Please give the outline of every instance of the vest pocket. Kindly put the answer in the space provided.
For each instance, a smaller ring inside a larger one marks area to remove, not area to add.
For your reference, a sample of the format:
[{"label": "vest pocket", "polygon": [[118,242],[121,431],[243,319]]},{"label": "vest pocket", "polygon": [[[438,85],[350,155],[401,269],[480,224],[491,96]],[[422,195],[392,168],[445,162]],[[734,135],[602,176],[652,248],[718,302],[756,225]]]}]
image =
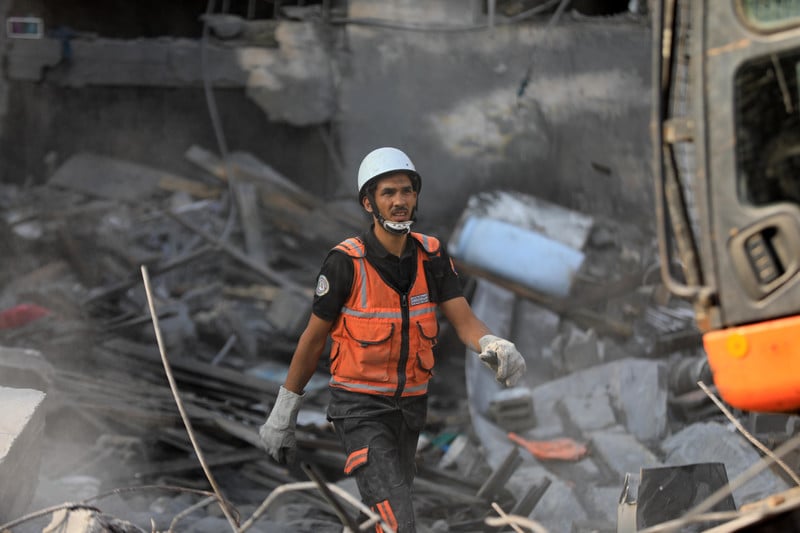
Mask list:
[{"label": "vest pocket", "polygon": [[[343,324],[345,332],[352,344],[352,353],[353,357],[341,362],[341,374],[350,378],[380,381],[389,381],[388,367],[391,357],[392,339],[394,335],[395,325],[391,323],[379,322],[375,320],[368,321],[359,319],[350,324],[345,318]],[[353,364],[345,366],[348,362]]]},{"label": "vest pocket", "polygon": [[416,322],[417,330],[419,334],[419,341],[417,353],[417,367],[416,371],[421,379],[428,379],[433,373],[434,364],[435,364],[433,352],[433,348],[436,344],[438,340],[438,334],[439,330],[438,323],[435,319],[430,321],[425,321],[425,325],[419,321]]},{"label": "vest pocket", "polygon": [[[425,327],[423,326],[422,322],[418,321],[416,323],[421,339],[428,341],[429,346],[432,347],[436,345],[438,341],[438,336],[439,330],[438,321],[433,320],[431,321],[426,321],[427,323]],[[430,332],[431,333],[426,332],[426,327]],[[425,345],[424,341],[422,344]]]}]

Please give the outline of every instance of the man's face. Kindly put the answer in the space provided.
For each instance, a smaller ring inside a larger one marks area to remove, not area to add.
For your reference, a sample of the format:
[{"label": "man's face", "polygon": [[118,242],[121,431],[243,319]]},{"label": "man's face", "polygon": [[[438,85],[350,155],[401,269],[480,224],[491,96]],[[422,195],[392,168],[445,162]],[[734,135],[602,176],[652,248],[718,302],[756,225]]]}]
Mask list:
[{"label": "man's face", "polygon": [[[411,219],[417,200],[417,194],[414,190],[411,179],[408,175],[402,172],[390,174],[379,179],[375,191],[375,206],[387,221],[396,222],[404,222]],[[368,212],[373,212],[368,199],[364,198],[363,205]]]}]

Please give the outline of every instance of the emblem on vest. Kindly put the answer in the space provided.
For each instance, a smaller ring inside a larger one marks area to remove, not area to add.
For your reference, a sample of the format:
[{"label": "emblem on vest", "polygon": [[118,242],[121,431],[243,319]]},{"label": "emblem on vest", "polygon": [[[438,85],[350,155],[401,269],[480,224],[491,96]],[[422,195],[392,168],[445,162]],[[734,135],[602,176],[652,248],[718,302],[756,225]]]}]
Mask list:
[{"label": "emblem on vest", "polygon": [[429,297],[428,293],[412,296],[410,298],[410,305],[412,306],[424,304],[429,302]]}]

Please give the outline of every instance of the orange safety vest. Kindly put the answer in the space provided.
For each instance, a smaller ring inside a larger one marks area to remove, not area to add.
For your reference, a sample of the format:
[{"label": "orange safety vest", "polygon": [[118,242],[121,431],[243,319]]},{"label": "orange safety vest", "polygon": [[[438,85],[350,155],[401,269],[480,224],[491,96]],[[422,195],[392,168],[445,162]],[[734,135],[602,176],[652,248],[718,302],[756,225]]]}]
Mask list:
[{"label": "orange safety vest", "polygon": [[440,242],[436,238],[417,233],[410,233],[412,237],[422,245],[422,250],[418,249],[416,275],[407,293],[400,293],[385,282],[375,268],[365,258],[365,245],[360,239],[352,238],[342,242],[334,248],[347,254],[354,261],[354,281],[352,290],[332,328],[331,369],[331,386],[351,391],[377,395],[400,396],[418,396],[426,393],[434,364],[433,347],[436,343],[438,332],[435,303],[431,301],[424,264],[429,258],[440,254]]}]

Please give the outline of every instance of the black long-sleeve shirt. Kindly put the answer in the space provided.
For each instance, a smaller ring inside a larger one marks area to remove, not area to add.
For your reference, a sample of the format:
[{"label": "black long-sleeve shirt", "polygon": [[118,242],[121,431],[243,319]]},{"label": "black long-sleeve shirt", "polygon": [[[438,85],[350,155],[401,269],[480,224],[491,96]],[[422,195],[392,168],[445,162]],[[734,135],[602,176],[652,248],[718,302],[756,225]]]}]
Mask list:
[{"label": "black long-sleeve shirt", "polygon": [[[353,287],[354,272],[352,259],[344,253],[337,251],[331,251],[326,258],[320,270],[312,310],[316,316],[325,320],[333,321],[337,318]],[[385,281],[401,293],[407,291],[416,275],[416,254],[420,253],[418,241],[410,236],[400,258],[387,251],[374,234],[371,226],[361,236],[366,248],[366,259],[374,266]],[[433,302],[440,303],[463,295],[460,279],[450,265],[450,261],[443,242],[440,262],[447,268],[441,268],[441,276],[432,276],[429,281],[433,281],[436,285],[430,289]]]}]

